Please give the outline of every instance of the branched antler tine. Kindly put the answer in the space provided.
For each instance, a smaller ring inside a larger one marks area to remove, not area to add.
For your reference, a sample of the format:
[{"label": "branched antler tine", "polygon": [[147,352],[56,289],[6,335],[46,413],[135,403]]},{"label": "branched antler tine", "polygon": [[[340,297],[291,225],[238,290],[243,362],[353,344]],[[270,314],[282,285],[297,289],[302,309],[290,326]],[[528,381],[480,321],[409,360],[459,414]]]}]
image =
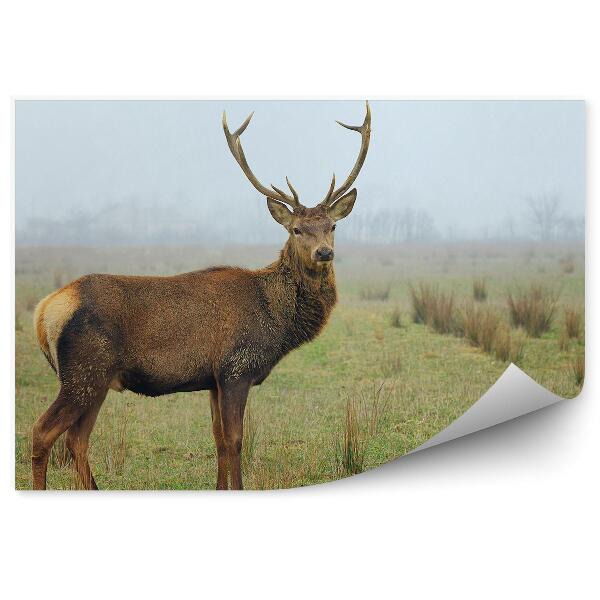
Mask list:
[{"label": "branched antler tine", "polygon": [[334,191],[331,190],[326,197],[322,204],[326,206],[330,205],[344,193],[349,189],[356,179],[364,163],[368,150],[370,140],[371,126],[371,113],[368,101],[366,101],[366,114],[362,125],[358,126],[353,126],[337,121],[342,127],[361,133],[361,147],[355,164],[346,180],[339,188]]},{"label": "branched antler tine", "polygon": [[331,181],[329,189],[326,196],[325,197],[321,203],[322,204],[327,205],[330,199],[335,187],[335,183],[336,179],[335,177],[335,173],[334,173]]},{"label": "branched antler tine", "polygon": [[[276,185],[271,184],[271,188],[280,196],[286,197],[287,198],[288,196],[285,192],[275,186]],[[293,203],[293,200],[292,201]]]},{"label": "branched antler tine", "polygon": [[224,110],[222,123],[228,145],[233,156],[252,185],[261,193],[266,196],[283,202],[293,207],[297,207],[299,203],[296,195],[292,197],[272,186],[276,193],[271,190],[260,183],[253,173],[249,166],[242,147],[240,137],[248,126],[254,113],[253,111],[233,134],[230,131],[227,122],[226,113]]},{"label": "branched antler tine", "polygon": [[292,185],[288,177],[286,175],[286,182],[296,202],[299,204],[299,196],[297,192]]},{"label": "branched antler tine", "polygon": [[234,157],[239,165],[239,159],[236,152],[236,140],[247,127],[254,113],[250,114],[239,128],[232,134],[231,133],[228,126],[226,114],[226,111],[223,111],[222,123],[228,145]]},{"label": "branched antler tine", "polygon": [[358,126],[354,126],[346,124],[336,119],[336,123],[347,129],[359,132],[361,133],[364,125]]},{"label": "branched antler tine", "polygon": [[286,177],[286,181],[291,191],[292,191],[293,197],[291,197],[286,193],[275,186],[275,185],[271,184],[271,188],[277,192],[277,194],[287,199],[285,200],[290,206],[296,207],[300,205],[299,198],[298,194],[289,181],[288,177]]},{"label": "branched antler tine", "polygon": [[254,114],[253,110],[246,119],[234,133],[234,136],[239,137],[245,130],[249,124]]}]

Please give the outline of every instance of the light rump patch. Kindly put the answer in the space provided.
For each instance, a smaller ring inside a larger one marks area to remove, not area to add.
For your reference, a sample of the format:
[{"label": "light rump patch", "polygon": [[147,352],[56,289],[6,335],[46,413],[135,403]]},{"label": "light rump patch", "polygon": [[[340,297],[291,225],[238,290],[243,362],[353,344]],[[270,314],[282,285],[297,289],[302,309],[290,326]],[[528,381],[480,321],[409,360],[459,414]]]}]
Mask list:
[{"label": "light rump patch", "polygon": [[75,281],[67,286],[45,297],[37,306],[34,312],[34,326],[37,338],[42,350],[57,372],[59,371],[57,352],[57,343],[64,327],[81,303]]}]

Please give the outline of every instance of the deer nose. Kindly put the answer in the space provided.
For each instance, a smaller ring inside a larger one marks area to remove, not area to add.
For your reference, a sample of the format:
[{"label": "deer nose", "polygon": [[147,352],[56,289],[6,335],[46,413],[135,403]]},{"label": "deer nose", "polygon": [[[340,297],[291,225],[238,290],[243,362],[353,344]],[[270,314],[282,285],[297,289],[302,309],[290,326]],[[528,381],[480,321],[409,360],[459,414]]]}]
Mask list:
[{"label": "deer nose", "polygon": [[330,261],[333,259],[334,255],[333,249],[328,247],[321,247],[316,250],[316,257],[317,261]]}]

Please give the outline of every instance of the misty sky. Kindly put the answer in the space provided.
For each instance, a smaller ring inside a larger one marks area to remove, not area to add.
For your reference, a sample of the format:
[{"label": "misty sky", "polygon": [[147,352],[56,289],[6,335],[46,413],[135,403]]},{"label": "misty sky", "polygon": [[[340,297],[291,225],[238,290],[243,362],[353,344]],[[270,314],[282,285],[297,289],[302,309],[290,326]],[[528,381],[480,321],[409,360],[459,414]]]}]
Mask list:
[{"label": "misty sky", "polygon": [[[153,218],[150,207],[179,205],[190,219],[219,219],[222,226],[231,227],[232,235],[245,225],[245,214],[270,218],[263,198],[249,184],[229,152],[221,126],[221,111],[226,108],[231,130],[235,129],[253,109],[255,116],[241,139],[252,170],[265,185],[285,186],[285,175],[289,176],[305,204],[314,205],[323,198],[334,170],[339,180],[346,177],[356,158],[361,136],[337,126],[335,119],[359,125],[364,117],[364,102],[356,101],[21,101],[16,102],[16,230],[23,230],[31,217],[63,219],[79,211],[93,213],[101,207],[135,198],[150,208],[144,218]],[[526,197],[549,193],[559,194],[564,210],[574,215],[583,215],[585,208],[585,103],[574,101],[372,101],[372,146],[357,183],[358,200],[353,214],[381,207],[400,208],[408,205],[429,211],[441,232],[451,227],[464,233],[495,227],[510,215],[522,221]]]}]

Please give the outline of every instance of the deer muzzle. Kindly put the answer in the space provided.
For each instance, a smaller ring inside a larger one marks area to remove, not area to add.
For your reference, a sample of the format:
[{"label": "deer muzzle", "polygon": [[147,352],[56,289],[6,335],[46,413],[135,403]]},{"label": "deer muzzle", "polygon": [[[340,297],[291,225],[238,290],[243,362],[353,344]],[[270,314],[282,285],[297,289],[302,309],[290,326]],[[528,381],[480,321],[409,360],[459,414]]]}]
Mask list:
[{"label": "deer muzzle", "polygon": [[318,248],[315,252],[315,260],[318,262],[328,262],[333,260],[334,256],[334,252],[332,248],[325,246],[323,246]]}]

